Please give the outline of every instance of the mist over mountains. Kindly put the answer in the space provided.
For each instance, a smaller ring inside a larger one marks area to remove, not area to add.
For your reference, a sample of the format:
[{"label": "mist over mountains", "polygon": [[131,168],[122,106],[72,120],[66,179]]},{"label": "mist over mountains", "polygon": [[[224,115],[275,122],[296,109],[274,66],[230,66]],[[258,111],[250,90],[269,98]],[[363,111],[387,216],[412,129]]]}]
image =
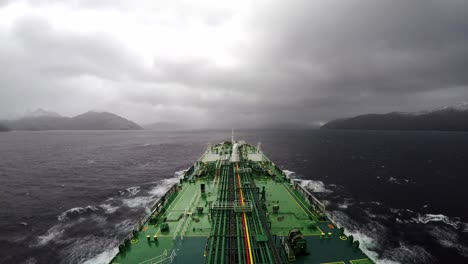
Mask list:
[{"label": "mist over mountains", "polygon": [[[394,112],[383,114],[366,114],[348,118],[332,120],[320,127],[320,129],[345,129],[368,130],[403,130],[468,131],[468,103],[462,103],[452,107],[445,107],[437,110],[416,112]],[[62,116],[56,112],[48,111],[40,108],[34,111],[27,112],[24,117],[14,120],[10,120],[0,121],[0,132],[15,130],[31,131],[52,130],[138,130],[143,129],[163,131],[170,131],[200,129],[191,127],[180,123],[164,122],[160,122],[144,125],[143,127],[132,121],[112,113],[91,111],[72,117]],[[257,125],[249,129],[314,129],[318,126],[309,124],[281,123],[279,120],[278,123],[267,125]]]},{"label": "mist over mountains", "polygon": [[15,120],[2,121],[3,125],[9,129],[14,130],[39,131],[42,130],[138,130],[143,128],[134,122],[117,115],[107,112],[99,112],[91,111],[72,117],[64,117],[57,113],[44,110],[40,108],[35,111],[29,112],[22,118]]},{"label": "mist over mountains", "polygon": [[385,114],[366,114],[350,118],[333,120],[323,125],[320,129],[346,129],[369,130],[416,130],[439,131],[468,131],[468,103],[463,103],[453,107],[447,107],[437,110],[411,113],[393,112]]}]

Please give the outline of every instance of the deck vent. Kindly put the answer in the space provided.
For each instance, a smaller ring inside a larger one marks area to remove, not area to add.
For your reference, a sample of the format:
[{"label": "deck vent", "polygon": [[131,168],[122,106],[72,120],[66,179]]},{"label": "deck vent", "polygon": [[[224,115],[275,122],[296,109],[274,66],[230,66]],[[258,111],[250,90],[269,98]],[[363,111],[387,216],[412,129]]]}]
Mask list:
[{"label": "deck vent", "polygon": [[197,207],[197,213],[200,215],[203,213],[204,207]]},{"label": "deck vent", "polygon": [[273,213],[276,214],[279,212],[279,206],[280,205],[276,204],[274,206],[273,204],[272,210],[273,208]]}]

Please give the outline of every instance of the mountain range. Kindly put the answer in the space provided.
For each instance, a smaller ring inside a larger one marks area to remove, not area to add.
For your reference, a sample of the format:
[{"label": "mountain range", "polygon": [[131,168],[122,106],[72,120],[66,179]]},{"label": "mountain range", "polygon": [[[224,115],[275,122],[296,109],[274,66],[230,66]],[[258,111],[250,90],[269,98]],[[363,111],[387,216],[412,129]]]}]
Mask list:
[{"label": "mountain range", "polygon": [[53,112],[47,111],[40,108],[32,112],[29,112],[22,118],[14,120],[3,121],[3,126],[11,130],[26,130],[30,131],[49,130],[138,130],[143,128],[134,122],[114,114],[107,112],[99,112],[91,111],[72,117],[65,117]]},{"label": "mountain range", "polygon": [[369,130],[417,130],[440,131],[468,131],[468,103],[465,102],[453,107],[446,107],[436,110],[411,113],[395,112],[384,114],[367,114],[349,118],[333,120],[323,125],[320,129],[346,129]]}]

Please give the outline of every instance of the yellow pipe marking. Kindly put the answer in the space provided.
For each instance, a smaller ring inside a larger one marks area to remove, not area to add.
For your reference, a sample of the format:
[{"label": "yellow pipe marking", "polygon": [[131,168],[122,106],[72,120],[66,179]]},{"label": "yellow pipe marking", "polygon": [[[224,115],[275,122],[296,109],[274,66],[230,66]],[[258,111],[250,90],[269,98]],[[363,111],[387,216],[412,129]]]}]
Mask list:
[{"label": "yellow pipe marking", "polygon": [[[253,264],[253,258],[251,246],[249,231],[247,222],[247,218],[245,212],[243,212],[244,226],[245,226],[247,239],[249,255],[250,263]],[[242,189],[238,189],[240,190],[241,205],[244,205],[244,200],[243,193]],[[239,184],[240,186],[240,175],[238,172],[237,176]],[[238,163],[236,163],[236,169],[239,169]]]},{"label": "yellow pipe marking", "polygon": [[244,215],[245,226],[247,235],[248,246],[249,252],[249,257],[251,261],[252,264],[253,264],[253,259],[251,247],[250,236],[247,222],[247,218],[245,217],[245,213],[243,213]]}]

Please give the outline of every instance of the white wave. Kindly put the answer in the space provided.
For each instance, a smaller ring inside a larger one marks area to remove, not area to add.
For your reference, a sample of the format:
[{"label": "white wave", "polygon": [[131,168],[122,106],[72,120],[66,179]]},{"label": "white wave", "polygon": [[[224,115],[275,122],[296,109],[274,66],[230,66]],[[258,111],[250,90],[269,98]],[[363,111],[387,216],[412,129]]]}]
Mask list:
[{"label": "white wave", "polygon": [[176,179],[174,176],[174,178],[164,179],[159,182],[157,186],[156,186],[148,192],[150,194],[154,196],[158,196],[159,197],[165,194],[170,187],[179,182],[180,177],[183,177],[183,174],[179,174]]},{"label": "white wave", "polygon": [[[397,259],[403,263],[433,263],[433,256],[422,247],[417,245],[407,245],[403,243],[400,243],[399,247],[388,249],[384,251],[382,257],[384,260],[388,260],[388,258]],[[381,262],[377,261],[377,263],[387,263],[385,262]]]},{"label": "white wave", "polygon": [[338,207],[342,209],[346,209],[350,206],[354,205],[353,201],[349,199],[345,199],[343,202],[338,204]]},{"label": "white wave", "polygon": [[442,214],[426,214],[424,215],[418,215],[418,217],[412,218],[412,221],[419,223],[426,224],[432,222],[443,222],[443,223],[451,226],[456,229],[462,227],[464,223],[460,222],[458,217],[449,217]]},{"label": "white wave", "polygon": [[115,212],[120,208],[116,206],[112,206],[111,204],[105,203],[98,206],[100,207],[104,210],[106,214],[111,214]]},{"label": "white wave", "polygon": [[354,239],[359,241],[361,250],[370,257],[374,262],[378,257],[378,253],[373,250],[379,245],[376,240],[370,236],[363,233],[358,226],[357,223],[350,219],[348,215],[340,211],[332,211],[332,216],[333,220],[340,226],[345,227],[345,234],[349,236],[352,235]]},{"label": "white wave", "polygon": [[23,243],[28,237],[25,235],[13,235],[15,236],[10,236],[9,238],[12,242],[19,243]]},{"label": "white wave", "polygon": [[55,225],[47,231],[44,235],[40,236],[37,237],[37,246],[41,246],[45,245],[54,240],[56,240],[63,236],[64,230],[60,225]]},{"label": "white wave", "polygon": [[448,248],[452,248],[456,249],[459,253],[459,254],[465,256],[463,257],[468,257],[468,247],[464,246],[459,240],[459,235],[454,231],[446,228],[434,227],[429,233],[436,239],[439,244],[443,246]]},{"label": "white wave", "polygon": [[122,196],[126,195],[127,196],[134,196],[138,193],[140,192],[140,186],[133,186],[128,188],[123,191],[119,191],[119,194]]},{"label": "white wave", "polygon": [[283,170],[283,171],[287,177],[294,179],[296,177],[296,173],[292,171],[287,170]]},{"label": "white wave", "polygon": [[[116,245],[118,241],[107,241],[107,242],[94,239],[93,241],[84,241],[83,243],[73,243],[76,245],[70,254],[71,256],[67,259],[73,259],[76,257],[74,252],[80,252],[81,257],[86,252],[89,257],[83,260],[79,261],[80,263],[91,264],[109,263],[118,252],[118,247],[109,248],[110,243]],[[125,206],[132,208],[147,208],[159,197],[160,197],[166,193],[170,187],[177,183],[187,170],[182,170],[175,173],[173,178],[165,179],[158,181],[154,187],[146,193],[149,195],[133,197],[125,199],[119,198]],[[119,231],[119,233],[126,234],[134,230],[136,224],[132,219],[127,219],[115,225],[114,229]],[[112,205],[111,201],[114,199],[109,199],[104,203],[99,206],[107,212],[105,213],[112,213],[119,208]],[[100,248],[100,251],[92,253],[88,251],[89,245],[92,242],[95,244],[93,248]],[[78,244],[88,245],[84,248],[81,248]],[[130,187],[127,191],[131,193]]]},{"label": "white wave", "polygon": [[392,177],[389,177],[388,181],[392,183],[399,184],[399,185],[406,184],[410,183],[410,180],[408,179],[400,179]]},{"label": "white wave", "polygon": [[304,188],[308,189],[310,191],[314,192],[318,192],[331,193],[332,191],[326,188],[324,182],[320,181],[308,180],[294,180],[296,181]]},{"label": "white wave", "polygon": [[[377,251],[380,251],[381,247],[381,241],[385,241],[385,235],[384,237],[386,227],[375,222],[370,225],[361,226],[363,225],[353,220],[346,214],[341,211],[332,211],[332,218],[339,226],[343,226],[345,229],[345,234],[349,236],[352,235],[354,239],[360,241],[360,249],[371,259],[378,264],[400,264],[403,262],[399,262],[400,258],[396,258],[389,255],[385,255],[381,256]],[[383,251],[386,252],[387,248]]]},{"label": "white wave", "polygon": [[116,223],[115,230],[119,230],[119,232],[123,234],[127,234],[133,230],[134,230],[135,226],[135,222],[131,219],[127,219],[117,224]]},{"label": "white wave", "polygon": [[386,219],[387,217],[388,216],[381,215],[377,215],[370,212],[370,210],[364,210],[364,211],[369,218],[379,218]]},{"label": "white wave", "polygon": [[378,243],[377,243],[375,239],[361,232],[357,231],[352,231],[348,230],[346,233],[348,236],[351,235],[355,238],[353,239],[356,240],[360,242],[360,247],[362,251],[372,259],[374,260],[378,260],[378,253],[373,250],[374,249],[375,249]]},{"label": "white wave", "polygon": [[[294,171],[287,170],[283,170],[283,171],[287,177],[291,178],[295,182],[299,183],[302,187],[308,189],[309,191],[316,192],[320,192],[331,193],[332,191],[326,188],[324,183],[321,181],[319,181],[299,179],[295,178],[298,177]],[[333,184],[330,185],[333,186]]]},{"label": "white wave", "polygon": [[118,252],[118,248],[114,248],[105,251],[83,262],[83,264],[107,264],[116,256]]},{"label": "white wave", "polygon": [[139,191],[140,193],[140,187],[138,186],[132,186],[134,187],[127,188],[127,190],[129,194],[129,196],[133,196],[136,195]]},{"label": "white wave", "polygon": [[[113,249],[117,242],[116,238],[112,237],[89,235],[84,236],[75,236],[65,240],[63,244],[68,245],[58,252],[61,260],[60,263],[82,263],[88,260],[94,260],[99,261],[98,263],[103,263],[106,254],[101,255],[102,251],[103,252],[107,251],[111,244]],[[87,262],[90,263],[96,263],[98,262]],[[94,258],[99,256],[99,258],[94,259]]]},{"label": "white wave", "polygon": [[71,242],[69,241],[74,241],[76,237],[71,236],[71,237],[64,236],[65,232],[72,230],[78,225],[83,225],[87,221],[91,219],[96,227],[105,227],[108,223],[107,218],[95,215],[91,218],[85,217],[80,217],[69,222],[63,223],[65,222],[61,222],[51,227],[45,234],[37,236],[37,240],[35,243],[30,245],[34,247],[39,246],[43,246],[52,242],[59,244],[66,244]]},{"label": "white wave", "polygon": [[122,200],[123,204],[131,208],[149,207],[156,199],[164,195],[168,191],[170,187],[179,182],[180,177],[182,177],[186,170],[175,172],[175,177],[161,180],[157,183],[155,187],[148,191],[149,196],[140,196],[132,198]]},{"label": "white wave", "polygon": [[[66,259],[73,259],[80,258],[80,261],[76,261],[84,264],[100,264],[109,263],[116,256],[118,252],[118,248],[117,246],[120,241],[118,241],[114,238],[99,238],[91,236],[87,236],[79,241],[74,243],[74,247],[70,251]],[[127,219],[115,225],[113,228],[122,234],[127,234],[135,229],[135,223],[132,219]],[[83,259],[83,254],[88,256]]]},{"label": "white wave", "polygon": [[415,213],[415,212],[409,209],[392,208],[391,208],[389,209],[391,213],[397,214],[406,213],[413,213],[411,214]]},{"label": "white wave", "polygon": [[[147,208],[158,198],[164,195],[168,191],[170,187],[177,183],[184,175],[187,170],[178,171],[174,173],[174,177],[166,179],[161,180],[157,182],[155,187],[148,191],[148,195],[144,196],[139,196],[126,199],[122,199],[122,203],[126,206],[132,208],[139,208],[143,207]],[[129,187],[131,188],[126,189],[127,193],[132,193],[136,194],[141,191],[139,186]],[[133,196],[132,194],[128,196]]]},{"label": "white wave", "polygon": [[397,261],[386,259],[380,259],[376,261],[375,260],[376,264],[400,264],[402,263]]},{"label": "white wave", "polygon": [[133,208],[148,207],[154,199],[152,196],[144,196],[140,197],[137,197],[129,199],[124,199],[122,200],[123,204],[127,206],[128,207]]},{"label": "white wave", "polygon": [[89,205],[85,207],[76,207],[68,210],[64,212],[57,217],[59,221],[63,221],[61,222],[68,220],[70,216],[74,215],[78,215],[85,212],[97,211],[100,210],[96,207],[91,205]]},{"label": "white wave", "polygon": [[183,169],[185,170],[181,170],[174,173],[174,177],[178,178],[182,178],[184,175],[189,169]]}]

